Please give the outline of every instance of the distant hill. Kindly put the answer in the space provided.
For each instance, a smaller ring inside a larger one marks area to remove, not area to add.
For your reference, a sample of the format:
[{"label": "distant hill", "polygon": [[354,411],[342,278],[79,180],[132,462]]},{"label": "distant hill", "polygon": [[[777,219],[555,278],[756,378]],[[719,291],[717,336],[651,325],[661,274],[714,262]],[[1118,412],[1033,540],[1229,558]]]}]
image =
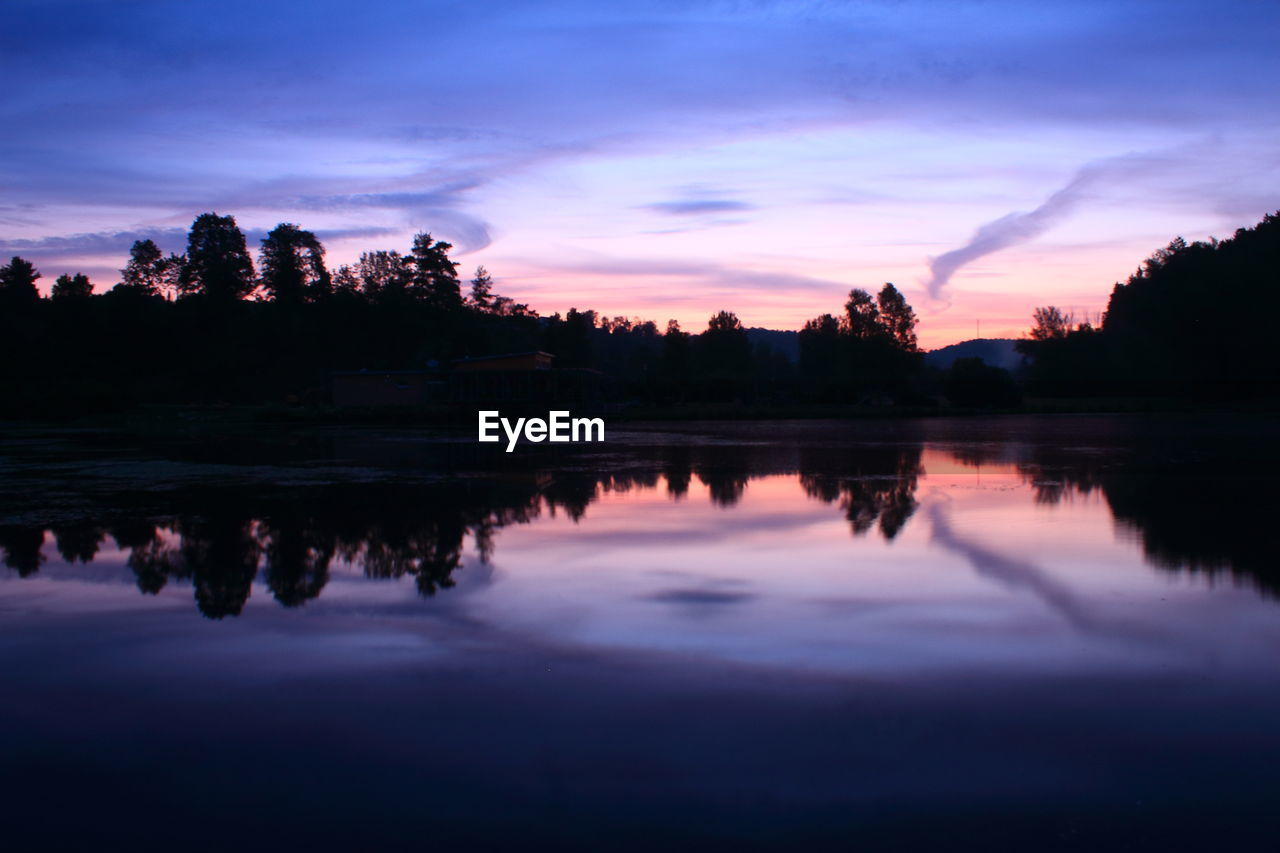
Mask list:
[{"label": "distant hill", "polygon": [[1014,371],[1023,365],[1023,356],[1015,350],[1016,339],[1001,338],[991,339],[980,338],[965,341],[927,352],[924,359],[929,366],[945,370],[956,360],[962,358],[980,358],[988,365]]},{"label": "distant hill", "polygon": [[[958,358],[980,358],[989,365],[1014,371],[1023,365],[1023,356],[1014,350],[1016,339],[1000,338],[984,339],[966,341],[934,350],[925,354],[925,360],[928,365],[946,370]],[[799,332],[792,330],[779,330],[753,327],[746,330],[748,339],[753,347],[762,344],[769,346],[781,353],[793,363],[799,363]]]},{"label": "distant hill", "polygon": [[793,363],[799,363],[799,343],[798,332],[793,330],[775,330],[756,327],[746,329],[748,339],[753,348],[762,343],[771,347],[782,354]]}]

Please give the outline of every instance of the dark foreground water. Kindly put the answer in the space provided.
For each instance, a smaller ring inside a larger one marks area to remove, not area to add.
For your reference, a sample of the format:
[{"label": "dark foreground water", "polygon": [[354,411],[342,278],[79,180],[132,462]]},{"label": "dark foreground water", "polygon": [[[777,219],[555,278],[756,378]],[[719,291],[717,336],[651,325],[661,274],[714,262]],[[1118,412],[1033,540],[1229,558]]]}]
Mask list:
[{"label": "dark foreground water", "polygon": [[1280,838],[1280,574],[1274,419],[1061,417],[895,423],[703,425],[610,431],[608,443],[562,453],[522,444],[513,455],[481,453],[472,442],[409,431],[314,430],[132,441],[92,431],[6,430],[0,443],[0,844],[7,849],[654,849],[1188,849],[1275,850]]}]

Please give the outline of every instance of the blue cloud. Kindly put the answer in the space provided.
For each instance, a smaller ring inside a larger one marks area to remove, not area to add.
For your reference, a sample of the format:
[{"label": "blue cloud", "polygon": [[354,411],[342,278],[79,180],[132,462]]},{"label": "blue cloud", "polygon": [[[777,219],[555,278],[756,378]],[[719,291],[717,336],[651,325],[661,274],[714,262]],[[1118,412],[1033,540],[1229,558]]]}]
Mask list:
[{"label": "blue cloud", "polygon": [[677,200],[653,203],[645,205],[646,209],[666,215],[681,216],[696,216],[709,214],[743,212],[754,209],[754,205],[739,201],[728,199],[709,199],[695,200]]}]

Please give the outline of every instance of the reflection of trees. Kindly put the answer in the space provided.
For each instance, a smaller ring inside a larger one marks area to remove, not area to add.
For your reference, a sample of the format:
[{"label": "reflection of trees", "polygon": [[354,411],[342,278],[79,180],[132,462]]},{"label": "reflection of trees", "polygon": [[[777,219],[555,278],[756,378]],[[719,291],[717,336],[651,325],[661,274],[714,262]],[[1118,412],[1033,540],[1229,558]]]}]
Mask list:
[{"label": "reflection of trees", "polygon": [[543,494],[549,508],[553,513],[558,508],[563,510],[574,521],[580,520],[585,514],[587,508],[598,496],[599,478],[596,474],[586,471],[568,471],[557,473],[552,480],[545,488]]},{"label": "reflection of trees", "polygon": [[1037,459],[1026,462],[1019,462],[1016,467],[1020,475],[1032,488],[1036,504],[1055,505],[1074,495],[1088,495],[1103,487],[1102,471],[1096,459],[1082,459],[1073,464],[1064,464],[1061,460],[1055,461]]},{"label": "reflection of trees", "polygon": [[93,560],[105,535],[104,531],[95,525],[83,523],[75,523],[56,526],[52,529],[58,552],[67,563],[77,562],[88,563]]},{"label": "reflection of trees", "polygon": [[872,445],[801,453],[801,483],[808,495],[825,503],[839,503],[855,535],[862,536],[878,525],[881,534],[888,540],[893,540],[905,526],[918,505],[915,496],[919,478],[924,472],[921,464],[922,446],[918,444],[903,445]]},{"label": "reflection of trees", "polygon": [[[337,565],[352,566],[371,579],[411,579],[425,597],[453,587],[471,536],[482,563],[491,560],[504,527],[527,523],[546,513],[580,520],[603,494],[664,489],[672,500],[685,498],[695,477],[706,486],[711,502],[727,508],[741,501],[751,477],[795,471],[796,459],[764,441],[751,444],[685,445],[663,448],[658,459],[619,466],[505,473],[502,477],[460,477],[433,483],[380,483],[316,486],[274,494],[261,486],[202,490],[167,497],[167,509],[141,521],[117,518],[124,499],[115,500],[107,521],[89,520],[54,527],[54,543],[66,561],[92,561],[106,534],[123,550],[139,591],[155,595],[173,582],[190,582],[199,611],[213,620],[241,614],[258,579],[282,607],[299,607],[321,595]],[[812,458],[804,476],[807,490],[829,502],[839,501],[858,534],[877,524],[887,538],[896,535],[911,514],[920,453],[918,448],[848,452],[845,457]],[[37,527],[0,527],[5,562],[25,576],[39,571],[45,532]]]},{"label": "reflection of trees", "polygon": [[196,517],[183,519],[176,525],[182,541],[179,550],[183,566],[189,571],[194,586],[197,605],[201,613],[210,618],[219,619],[229,615],[239,615],[250,594],[251,586],[258,569],[260,545],[254,535],[252,522],[241,517],[219,515],[211,517]]},{"label": "reflection of trees", "polygon": [[[156,595],[172,580],[191,581],[199,611],[213,620],[241,614],[259,573],[277,603],[294,608],[318,597],[328,583],[335,558],[360,568],[368,578],[411,578],[424,597],[455,585],[467,535],[474,535],[482,561],[491,557],[497,532],[506,525],[530,522],[545,508],[581,515],[599,494],[599,479],[561,483],[558,495],[553,479],[535,477],[511,480],[461,480],[422,486],[389,484],[319,487],[272,498],[256,498],[249,494],[207,491],[180,497],[177,514],[142,520],[65,524],[53,528],[55,544],[65,562],[91,562],[108,532],[121,550],[141,592]],[[0,543],[6,564],[26,577],[39,571],[46,532],[39,527],[0,526]],[[643,482],[650,489],[657,484],[656,472],[637,477],[608,478],[607,488],[625,490]]]},{"label": "reflection of trees", "polygon": [[330,531],[307,525],[307,519],[294,516],[265,522],[259,526],[258,535],[265,556],[267,584],[277,602],[287,607],[295,607],[319,596],[329,578],[329,566],[336,549],[336,539]]},{"label": "reflection of trees", "polygon": [[708,489],[711,500],[716,505],[727,508],[736,505],[744,495],[749,477],[748,472],[720,467],[699,468],[698,477]]},{"label": "reflection of trees", "polygon": [[403,519],[378,525],[369,531],[363,554],[365,575],[371,578],[398,578],[408,575],[414,577],[419,593],[429,596],[455,585],[451,574],[461,566],[461,554],[468,527],[459,515],[451,514],[443,518]]},{"label": "reflection of trees", "polygon": [[3,550],[5,566],[17,571],[20,577],[29,577],[37,572],[44,560],[41,550],[44,540],[44,531],[37,527],[8,525],[0,527],[0,550]]},{"label": "reflection of trees", "polygon": [[672,499],[679,500],[686,496],[691,482],[692,473],[691,450],[686,445],[678,444],[667,449],[662,464],[662,472],[667,485],[667,493]]},{"label": "reflection of trees", "polygon": [[[1102,494],[1118,526],[1137,533],[1147,562],[1161,569],[1203,574],[1209,577],[1224,575],[1273,595],[1280,595],[1280,565],[1274,557],[1279,542],[1266,509],[1274,503],[1269,480],[1249,471],[1231,474],[1267,452],[1244,442],[1234,447],[1195,443],[1192,435],[1157,435],[1144,440],[1129,438],[1118,445],[1119,450],[1072,450],[1045,444],[1028,445],[1014,464],[1021,478],[1031,486],[1037,503],[1053,505],[1077,495]],[[957,461],[969,463],[966,457],[954,452]]]},{"label": "reflection of trees", "polygon": [[167,544],[153,527],[151,538],[132,547],[127,563],[134,573],[139,590],[145,594],[158,594],[170,577],[190,577],[181,561],[178,550]]},{"label": "reflection of trees", "polygon": [[1280,562],[1275,558],[1280,540],[1268,509],[1274,504],[1273,485],[1257,473],[1225,477],[1222,467],[1190,465],[1173,472],[1113,472],[1103,479],[1101,489],[1118,524],[1139,534],[1147,561],[1161,569],[1202,574],[1212,578],[1223,576],[1248,583],[1271,596],[1280,596]]}]

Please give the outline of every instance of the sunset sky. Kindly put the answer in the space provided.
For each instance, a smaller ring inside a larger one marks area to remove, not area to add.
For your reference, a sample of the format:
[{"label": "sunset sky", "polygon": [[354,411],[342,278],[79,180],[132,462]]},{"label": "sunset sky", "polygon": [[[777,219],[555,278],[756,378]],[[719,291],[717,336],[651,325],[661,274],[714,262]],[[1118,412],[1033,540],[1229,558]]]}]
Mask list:
[{"label": "sunset sky", "polygon": [[100,292],[115,284],[132,240],[147,237],[180,252],[191,219],[207,210],[234,214],[253,245],[278,221],[293,221],[321,236],[332,268],[374,248],[406,250],[415,230],[455,242],[465,275],[484,263],[500,290],[547,314],[574,306],[702,328],[711,311],[734,309],[746,325],[794,328],[821,311],[838,312],[849,289],[896,282],[921,314],[921,343],[929,348],[975,336],[1018,336],[1038,304],[1099,312],[1112,285],[1173,237],[1225,237],[1280,207],[1280,4],[1263,2],[627,2],[165,2],[5,0],[0,12],[0,253],[35,260],[46,289],[60,272],[86,271]]}]

